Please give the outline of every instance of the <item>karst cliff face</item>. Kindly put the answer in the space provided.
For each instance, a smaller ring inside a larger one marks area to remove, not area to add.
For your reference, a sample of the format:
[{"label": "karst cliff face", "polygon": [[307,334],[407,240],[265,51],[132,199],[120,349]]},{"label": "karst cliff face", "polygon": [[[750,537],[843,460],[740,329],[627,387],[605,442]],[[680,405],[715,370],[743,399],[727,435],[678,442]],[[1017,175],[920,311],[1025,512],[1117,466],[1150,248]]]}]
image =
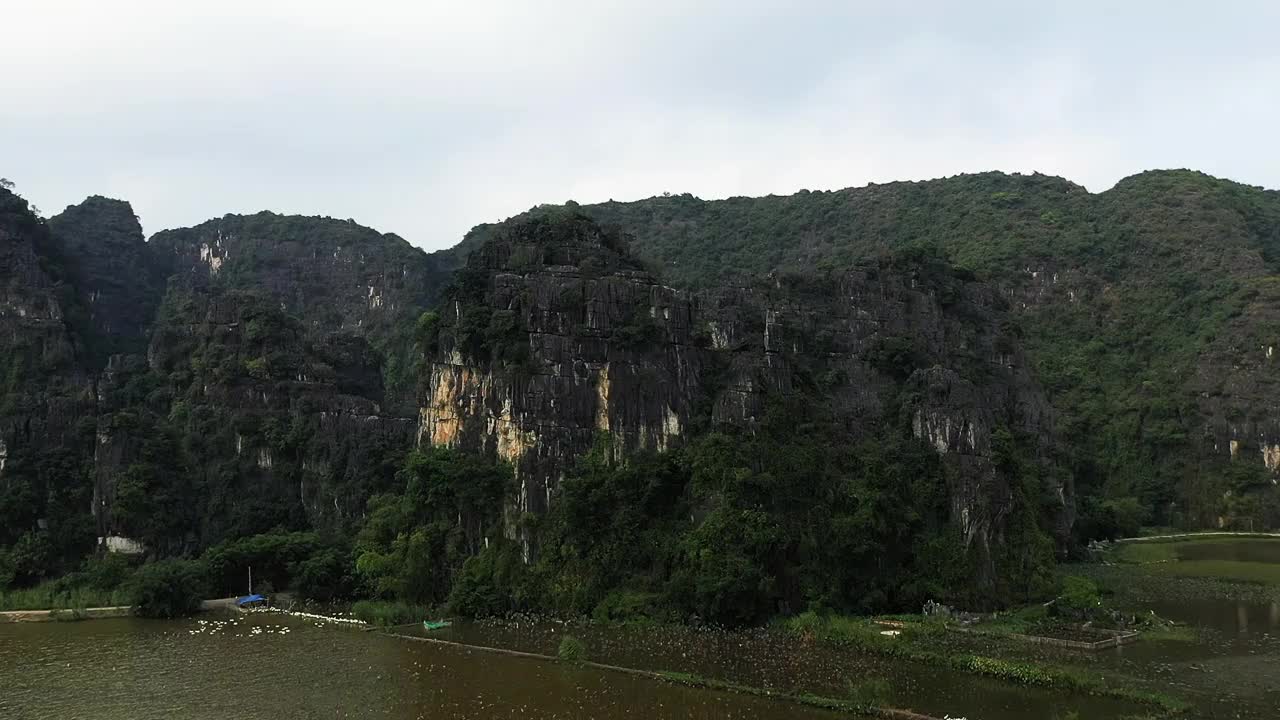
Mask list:
[{"label": "karst cliff face", "polygon": [[101,370],[112,355],[145,354],[149,329],[155,318],[158,304],[163,294],[165,279],[146,242],[138,219],[127,202],[95,196],[49,219],[47,225],[66,263],[70,284],[88,315],[84,341],[88,354],[87,360],[94,371]]},{"label": "karst cliff face", "polygon": [[[556,502],[557,485],[603,437],[614,456],[678,449],[719,428],[750,433],[778,400],[798,400],[835,418],[850,440],[892,433],[931,446],[950,469],[951,518],[971,548],[998,546],[1024,477],[1032,479],[1034,504],[1063,540],[1078,514],[1114,498],[1138,499],[1156,521],[1228,525],[1237,513],[1264,522],[1280,469],[1280,416],[1272,380],[1280,339],[1280,195],[1187,172],[1144,173],[1098,195],[1058,178],[993,174],[780,197],[705,202],[686,196],[538,211],[500,225],[480,227],[454,250],[427,255],[397,237],[341,220],[274,215],[227,216],[146,239],[128,203],[95,196],[43,222],[7,189],[0,194],[0,504],[5,544],[46,535],[55,552],[108,538],[145,538],[157,552],[180,552],[274,526],[356,528],[371,496],[393,487],[396,464],[415,443],[476,449],[511,462],[519,485],[507,504],[506,532],[519,536],[522,514],[540,515]],[[943,268],[937,257],[974,271],[984,282]],[[1236,506],[1246,495],[1263,509]]]},{"label": "karst cliff face", "polygon": [[[95,196],[42,223],[15,194],[0,192],[0,325],[4,330],[5,391],[0,417],[0,479],[9,543],[23,536],[55,536],[55,554],[96,543],[116,549],[178,552],[275,526],[350,528],[413,440],[415,423],[406,329],[438,289],[447,261],[434,259],[398,239],[344,221],[272,215],[228,216],[191,229],[165,232],[147,243],[128,203]],[[49,518],[72,518],[51,529]]]},{"label": "karst cliff face", "polygon": [[389,404],[410,413],[413,401],[413,372],[408,366],[407,331],[418,314],[435,302],[455,263],[448,253],[426,254],[393,234],[383,234],[352,222],[327,218],[284,216],[267,212],[246,216],[230,215],[192,227],[158,233],[148,244],[174,283],[197,292],[236,290],[270,298],[283,312],[299,320],[308,334],[343,333],[367,338],[385,360],[384,368]]},{"label": "karst cliff face", "polygon": [[[1070,454],[1065,461],[1097,513],[1084,532],[1108,532],[1104,500],[1129,497],[1150,511],[1148,522],[1198,526],[1280,522],[1280,429],[1272,380],[1280,339],[1274,283],[1280,270],[1280,193],[1186,170],[1141,172],[1098,194],[1056,176],[989,173],[779,196],[704,201],[687,194],[570,207],[633,236],[634,252],[660,266],[662,277],[678,287],[705,287],[739,274],[838,268],[892,249],[929,245],[1001,290],[1023,334],[1021,344],[1057,412],[1057,428]],[[461,247],[476,248],[503,228],[502,224],[475,227]],[[1268,510],[1235,509],[1233,499],[1250,494]]]},{"label": "karst cliff face", "polygon": [[94,394],[91,375],[84,366],[85,351],[77,330],[87,325],[87,313],[76,297],[70,273],[49,230],[31,214],[25,201],[0,187],[0,547],[18,541],[28,530],[43,532],[54,551],[77,546],[92,531],[67,517],[88,511],[87,457],[92,452]]},{"label": "karst cliff face", "polygon": [[[698,432],[719,426],[751,429],[772,399],[803,397],[832,409],[853,437],[866,437],[888,423],[933,446],[955,470],[950,488],[952,519],[979,551],[1000,540],[1011,491],[1009,481],[992,462],[992,435],[1001,429],[1035,438],[1047,466],[1053,448],[1052,417],[1046,400],[1030,376],[1015,339],[1004,330],[1006,303],[997,291],[934,266],[877,264],[811,278],[768,277],[755,284],[692,292],[665,287],[631,257],[621,239],[580,216],[567,220],[518,222],[475,251],[442,310],[435,350],[421,387],[420,442],[489,451],[515,466],[519,484],[512,511],[542,513],[555,499],[557,485],[576,459],[606,433],[616,454],[675,448]],[[1054,506],[1059,537],[1065,537],[1073,511],[1070,483],[1063,475],[1045,472],[1041,490]]]}]

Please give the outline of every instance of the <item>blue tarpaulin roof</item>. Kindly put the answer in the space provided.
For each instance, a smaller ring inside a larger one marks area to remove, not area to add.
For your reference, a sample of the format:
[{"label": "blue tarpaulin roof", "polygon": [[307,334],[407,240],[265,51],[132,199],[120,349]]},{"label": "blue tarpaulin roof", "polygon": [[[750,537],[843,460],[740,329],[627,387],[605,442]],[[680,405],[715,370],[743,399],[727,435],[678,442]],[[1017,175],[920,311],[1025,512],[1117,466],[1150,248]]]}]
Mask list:
[{"label": "blue tarpaulin roof", "polygon": [[237,605],[241,606],[255,602],[266,601],[265,597],[259,594],[254,594],[237,599]]}]

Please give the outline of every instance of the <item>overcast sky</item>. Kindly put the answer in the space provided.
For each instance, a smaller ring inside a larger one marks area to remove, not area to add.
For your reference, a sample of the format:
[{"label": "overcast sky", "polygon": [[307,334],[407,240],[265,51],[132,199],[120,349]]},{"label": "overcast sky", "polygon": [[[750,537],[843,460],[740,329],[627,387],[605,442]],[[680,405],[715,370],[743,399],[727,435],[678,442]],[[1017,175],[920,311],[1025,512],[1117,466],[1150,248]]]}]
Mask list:
[{"label": "overcast sky", "polygon": [[502,219],[542,202],[638,199],[667,191],[714,198],[825,189],[994,169],[1063,175],[1097,192],[1144,168],[1190,167],[1249,183],[1280,189],[1280,1],[852,2],[457,0],[446,2],[318,1],[14,0],[0,13],[0,174],[47,214],[94,193],[130,200],[148,233],[234,212],[271,211],[349,217],[430,249],[452,245],[474,224]]}]

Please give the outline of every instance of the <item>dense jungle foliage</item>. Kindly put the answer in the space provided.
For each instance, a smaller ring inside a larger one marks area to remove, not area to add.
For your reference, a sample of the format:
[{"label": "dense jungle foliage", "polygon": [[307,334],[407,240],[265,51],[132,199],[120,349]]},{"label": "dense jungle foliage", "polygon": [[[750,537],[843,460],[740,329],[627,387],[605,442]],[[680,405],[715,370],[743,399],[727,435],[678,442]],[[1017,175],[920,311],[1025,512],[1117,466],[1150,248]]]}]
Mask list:
[{"label": "dense jungle foliage", "polygon": [[136,565],[118,556],[88,562],[82,570],[41,586],[41,601],[61,605],[118,588],[147,615],[179,614],[201,597],[246,593],[250,567],[258,593],[288,588],[304,597],[323,600],[363,597],[446,608],[456,614],[481,615],[526,611],[624,621],[640,618],[741,624],[806,610],[871,612],[915,607],[931,598],[977,607],[1042,596],[1053,591],[1053,542],[1034,523],[1035,508],[1023,494],[1013,512],[1029,515],[998,552],[999,581],[994,587],[975,587],[970,555],[947,515],[947,470],[929,446],[892,435],[851,445],[839,441],[832,429],[801,405],[779,405],[756,435],[712,433],[677,451],[613,461],[607,433],[564,481],[559,500],[547,516],[523,518],[537,540],[537,556],[525,562],[522,546],[502,536],[501,514],[513,478],[509,467],[441,447],[411,453],[395,475],[392,491],[371,498],[367,519],[354,535],[279,529],[218,543],[191,559]]},{"label": "dense jungle foliage", "polygon": [[[978,603],[991,601],[969,585],[972,576],[962,545],[947,522],[944,469],[926,446],[866,442],[857,446],[830,445],[792,413],[778,410],[762,434],[752,437],[712,434],[679,451],[612,461],[606,434],[563,483],[558,500],[547,516],[523,518],[536,542],[536,557],[524,562],[522,546],[495,533],[487,543],[469,538],[467,528],[497,528],[503,473],[445,450],[411,457],[402,475],[407,482],[404,493],[375,499],[370,521],[357,539],[357,574],[375,596],[417,603],[447,603],[454,613],[484,615],[520,610],[615,619],[645,617],[737,623],[760,621],[777,613],[821,607],[864,611],[913,606],[932,596]],[[1006,560],[1032,572],[1005,576],[999,594],[1043,593],[1052,561],[1052,541],[1034,534],[1009,552],[1044,552],[1025,565],[1022,557]]]}]

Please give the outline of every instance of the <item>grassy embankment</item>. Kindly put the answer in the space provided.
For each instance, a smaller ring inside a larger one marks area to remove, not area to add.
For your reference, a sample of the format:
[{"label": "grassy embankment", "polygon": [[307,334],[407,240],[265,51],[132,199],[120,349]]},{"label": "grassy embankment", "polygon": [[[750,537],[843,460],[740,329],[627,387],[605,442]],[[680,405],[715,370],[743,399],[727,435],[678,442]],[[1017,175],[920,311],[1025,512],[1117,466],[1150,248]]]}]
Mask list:
[{"label": "grassy embankment", "polygon": [[66,588],[56,581],[51,581],[31,588],[0,591],[0,611],[35,610],[81,610],[89,608],[125,606],[130,604],[129,594],[124,589]]}]

